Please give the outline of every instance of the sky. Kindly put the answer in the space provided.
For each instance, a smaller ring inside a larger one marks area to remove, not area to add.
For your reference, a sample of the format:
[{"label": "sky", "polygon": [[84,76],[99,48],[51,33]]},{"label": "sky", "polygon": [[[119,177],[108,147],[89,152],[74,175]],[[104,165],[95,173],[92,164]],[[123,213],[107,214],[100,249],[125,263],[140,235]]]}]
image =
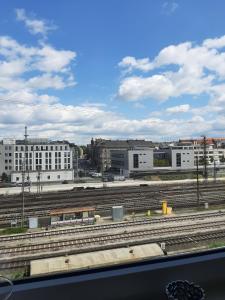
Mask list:
[{"label": "sky", "polygon": [[29,137],[46,137],[50,139],[68,140],[80,144],[88,144],[91,138],[128,139],[144,139],[156,141],[163,141],[202,136],[225,137],[225,2],[221,0],[68,0],[62,1],[48,0],[12,0],[0,2],[0,138],[23,138],[24,126],[28,126]]}]

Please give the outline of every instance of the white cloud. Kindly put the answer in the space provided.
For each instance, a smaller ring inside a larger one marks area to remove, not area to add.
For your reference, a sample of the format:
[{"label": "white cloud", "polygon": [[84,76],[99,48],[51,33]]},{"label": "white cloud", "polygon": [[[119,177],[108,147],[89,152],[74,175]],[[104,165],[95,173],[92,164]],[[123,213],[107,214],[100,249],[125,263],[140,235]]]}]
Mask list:
[{"label": "white cloud", "polygon": [[36,35],[36,34],[40,34],[46,37],[49,31],[54,30],[57,28],[55,25],[51,24],[49,24],[49,22],[42,20],[37,19],[33,17],[28,17],[25,10],[23,9],[15,9],[17,20],[20,21],[24,22],[25,25],[28,29],[30,33]]},{"label": "white cloud", "polygon": [[136,69],[139,70],[146,72],[147,71],[151,70],[153,66],[152,65],[149,59],[149,58],[136,59],[136,58],[129,56],[127,56],[123,58],[121,62],[118,63],[119,67],[126,68],[127,71],[130,72]]},{"label": "white cloud", "polygon": [[219,38],[210,39],[206,39],[203,44],[203,46],[207,47],[208,48],[221,48],[225,47],[225,36],[223,36]]},{"label": "white cloud", "polygon": [[155,98],[162,101],[165,100],[172,95],[174,91],[172,90],[174,89],[173,85],[169,79],[162,75],[156,75],[146,78],[140,77],[134,76],[136,77],[130,77],[126,78],[122,81],[120,86],[119,89],[119,96],[120,96],[131,101],[136,101],[140,99],[149,98]]},{"label": "white cloud", "polygon": [[[144,71],[151,71],[153,75],[145,75],[145,77],[132,75],[127,76],[121,81],[118,93],[120,97],[130,101],[146,98],[160,100],[167,100],[172,97],[177,97],[185,95],[197,95],[206,94],[210,97],[218,96],[219,85],[225,85],[225,53],[221,48],[225,43],[225,36],[214,39],[208,39],[199,45],[189,42],[182,43],[177,45],[171,45],[162,49],[154,59],[144,58],[148,67]],[[138,65],[139,60],[133,57],[128,59],[125,57],[119,64],[120,67],[126,68],[129,72],[142,69]],[[155,80],[155,78],[160,78],[160,80]]]},{"label": "white cloud", "polygon": [[178,113],[184,113],[189,111],[190,109],[190,105],[188,104],[185,104],[181,105],[170,107],[166,109],[166,112],[171,114]]},{"label": "white cloud", "polygon": [[39,70],[45,72],[64,72],[67,70],[66,68],[76,56],[76,53],[72,51],[64,50],[57,50],[50,46],[44,44],[42,48],[38,49],[37,54],[39,58],[36,63],[34,62],[33,66]]},{"label": "white cloud", "polygon": [[178,6],[179,6],[177,2],[169,0],[170,1],[165,1],[162,5],[162,12],[165,14],[170,15],[172,14],[177,10]]},{"label": "white cloud", "polygon": [[76,53],[74,51],[64,50],[58,50],[51,46],[44,43],[41,44],[37,47],[30,47],[21,44],[9,37],[4,36],[0,36],[0,91],[11,91],[33,89],[48,89],[46,88],[61,89],[69,86],[73,86],[76,84],[72,70],[71,72],[72,63],[76,57]]}]

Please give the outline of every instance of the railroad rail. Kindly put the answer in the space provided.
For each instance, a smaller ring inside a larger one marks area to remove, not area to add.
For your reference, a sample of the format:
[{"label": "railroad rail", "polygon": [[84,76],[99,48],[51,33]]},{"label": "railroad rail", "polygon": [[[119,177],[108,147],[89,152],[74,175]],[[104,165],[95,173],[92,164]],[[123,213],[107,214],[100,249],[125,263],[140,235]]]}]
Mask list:
[{"label": "railroad rail", "polygon": [[[92,233],[100,231],[119,229],[130,228],[140,226],[159,224],[169,224],[174,222],[183,221],[181,222],[190,221],[205,220],[205,219],[209,220],[209,218],[218,218],[225,217],[225,211],[220,211],[218,212],[210,212],[198,214],[191,214],[179,216],[160,217],[156,217],[153,219],[146,218],[138,220],[132,221],[127,221],[116,223],[105,224],[97,225],[90,225],[83,227],[84,226],[55,230],[51,230],[31,233],[19,234],[3,236],[0,236],[0,243],[19,241],[26,240],[32,240],[32,239],[53,237],[69,235],[80,234]],[[225,225],[225,219],[224,222]]]},{"label": "railroad rail", "polygon": [[[188,185],[171,186],[171,185],[165,187],[159,186],[114,188],[79,191],[70,191],[66,193],[60,193],[42,194],[41,198],[36,198],[35,195],[26,195],[25,202],[25,213],[27,217],[32,216],[44,216],[48,215],[51,209],[60,208],[88,206],[96,206],[96,212],[103,216],[110,215],[112,205],[123,205],[127,212],[138,211],[144,211],[148,209],[160,209],[162,199],[167,199],[171,205],[175,208],[192,207],[196,207],[196,186],[188,184]],[[17,219],[18,223],[20,221],[21,209],[21,199],[17,197],[13,198],[11,197],[0,198],[0,226],[5,226],[9,224],[12,219]],[[201,184],[200,188],[201,192],[200,197],[200,205],[207,201],[210,204],[225,204],[225,185],[220,183]]]},{"label": "railroad rail", "polygon": [[[129,240],[130,237],[123,241],[121,241],[121,235],[114,236],[114,241],[112,235],[110,238],[111,244],[101,244],[97,247],[93,246],[90,248],[86,248],[74,250],[61,251],[60,255],[81,253],[83,252],[92,251],[115,248],[125,246],[129,246],[148,243],[160,243],[165,242],[167,246],[171,248],[176,246],[183,247],[186,245],[204,243],[211,241],[220,240],[225,240],[225,232],[224,228],[215,230],[213,229],[207,230],[203,232],[185,233],[179,235],[171,236],[163,236],[151,237],[147,234],[143,234],[140,239],[140,232],[135,234],[138,239],[134,240],[132,235],[132,240]],[[23,256],[15,258],[9,259],[1,259],[0,270],[4,270],[15,269],[25,267],[29,267],[31,260],[36,259],[32,256],[21,257]],[[47,254],[39,255],[39,258],[54,257],[59,255],[59,251],[57,254]],[[116,239],[117,243],[114,243]]]}]

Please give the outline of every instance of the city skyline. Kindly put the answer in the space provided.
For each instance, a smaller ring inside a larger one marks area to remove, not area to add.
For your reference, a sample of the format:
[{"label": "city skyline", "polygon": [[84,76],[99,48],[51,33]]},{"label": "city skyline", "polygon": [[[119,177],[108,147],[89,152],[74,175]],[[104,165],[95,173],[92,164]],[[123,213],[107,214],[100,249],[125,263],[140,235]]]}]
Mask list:
[{"label": "city skyline", "polygon": [[225,136],[224,98],[225,84],[225,33],[223,29],[224,22],[222,14],[225,4],[219,0],[216,5],[209,1],[187,1],[143,1],[141,6],[135,1],[116,1],[110,2],[100,1],[67,1],[63,4],[53,2],[17,1],[1,4],[0,19],[0,137],[22,137],[24,125],[28,126],[31,137],[46,137],[50,139],[65,139],[78,144],[87,144],[92,137],[96,138],[121,139],[173,140],[181,138],[197,137],[203,135],[219,137]]}]

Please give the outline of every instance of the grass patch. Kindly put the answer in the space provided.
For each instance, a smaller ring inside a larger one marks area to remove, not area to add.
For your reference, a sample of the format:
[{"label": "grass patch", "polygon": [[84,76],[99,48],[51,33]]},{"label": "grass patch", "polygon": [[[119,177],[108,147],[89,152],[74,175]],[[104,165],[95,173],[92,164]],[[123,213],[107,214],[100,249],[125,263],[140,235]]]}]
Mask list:
[{"label": "grass patch", "polygon": [[6,228],[1,231],[0,230],[0,235],[5,235],[16,234],[23,233],[27,232],[27,228],[17,227],[13,227],[15,228]]},{"label": "grass patch", "polygon": [[209,243],[209,248],[212,249],[213,248],[224,247],[225,246],[225,242],[214,242],[210,244]]}]

